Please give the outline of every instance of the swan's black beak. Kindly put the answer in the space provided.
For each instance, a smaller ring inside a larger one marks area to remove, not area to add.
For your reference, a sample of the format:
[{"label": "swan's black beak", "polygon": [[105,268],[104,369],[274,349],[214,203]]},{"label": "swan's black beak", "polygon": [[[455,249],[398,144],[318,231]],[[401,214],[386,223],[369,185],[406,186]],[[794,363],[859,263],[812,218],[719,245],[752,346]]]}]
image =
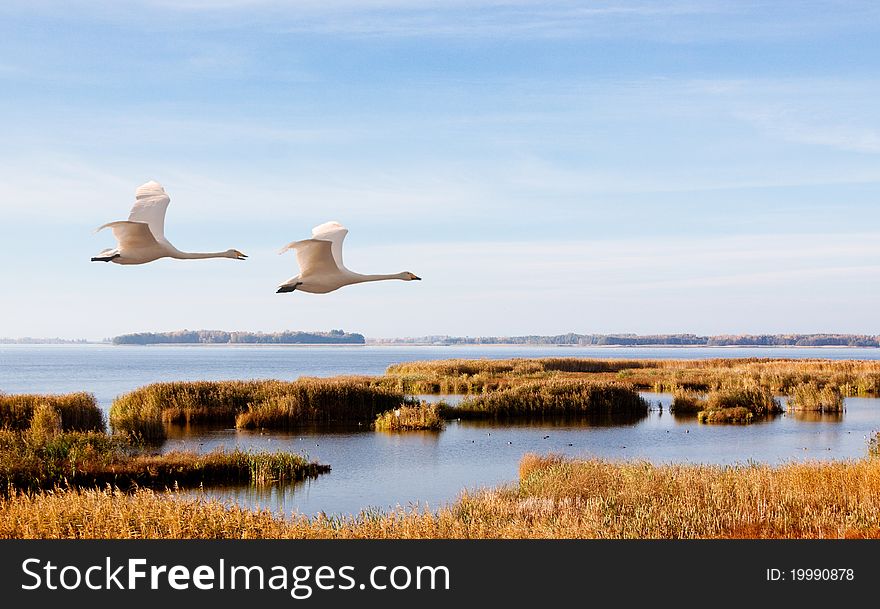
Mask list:
[{"label": "swan's black beak", "polygon": [[244,260],[248,258],[248,256],[247,255],[240,252],[238,252],[238,254],[236,258],[238,260]]},{"label": "swan's black beak", "polygon": [[289,293],[295,291],[298,286],[303,284],[302,282],[298,282],[292,285],[288,284],[280,285],[276,293]]},{"label": "swan's black beak", "polygon": [[413,275],[412,280],[416,280],[421,281],[421,278],[417,276]]}]

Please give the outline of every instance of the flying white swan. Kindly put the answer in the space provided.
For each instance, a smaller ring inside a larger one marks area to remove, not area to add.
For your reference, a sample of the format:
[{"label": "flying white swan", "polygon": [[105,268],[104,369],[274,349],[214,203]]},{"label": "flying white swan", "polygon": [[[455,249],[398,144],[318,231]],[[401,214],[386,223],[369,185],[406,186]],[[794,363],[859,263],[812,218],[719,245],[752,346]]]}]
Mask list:
[{"label": "flying white swan", "polygon": [[104,250],[90,260],[94,262],[110,262],[126,265],[143,264],[165,257],[181,259],[229,258],[243,260],[248,256],[235,249],[212,253],[195,253],[183,252],[174,247],[164,236],[164,224],[166,211],[171,199],[159,182],[149,181],[136,189],[136,201],[131,210],[128,220],[107,223],[98,228],[96,232],[110,227],[117,242],[117,247]]},{"label": "flying white swan", "polygon": [[312,239],[291,242],[278,253],[282,254],[291,249],[295,251],[300,269],[300,274],[290,279],[279,286],[277,293],[292,292],[296,290],[321,294],[330,292],[350,284],[395,279],[406,281],[421,280],[416,275],[407,271],[395,274],[364,275],[350,271],[343,264],[342,252],[343,240],[349,231],[338,222],[330,221],[315,227],[312,232]]}]

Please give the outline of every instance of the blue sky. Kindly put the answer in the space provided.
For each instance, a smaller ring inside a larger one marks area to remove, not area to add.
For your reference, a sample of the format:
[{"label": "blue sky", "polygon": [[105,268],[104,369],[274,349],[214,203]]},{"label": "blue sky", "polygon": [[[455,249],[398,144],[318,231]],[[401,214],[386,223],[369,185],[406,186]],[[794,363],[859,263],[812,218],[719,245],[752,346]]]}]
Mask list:
[{"label": "blue sky", "polygon": [[[880,333],[880,110],[880,7],[874,2],[631,1],[599,2],[336,0],[293,2],[254,0],[11,2],[0,4],[0,235],[6,254],[0,264],[0,336],[104,337],[134,331],[206,328],[262,330],[343,328],[375,336],[620,332],[758,333],[831,331]],[[113,243],[109,233],[92,233],[103,222],[126,218],[136,186],[152,178],[162,182],[172,197],[165,233],[181,250],[241,249],[249,261],[160,261],[140,268],[88,263],[88,257]],[[347,224],[347,266],[362,272],[414,271],[424,282],[388,282],[350,287],[328,295],[274,295],[274,286],[296,273],[295,258],[275,251],[330,218]]]}]

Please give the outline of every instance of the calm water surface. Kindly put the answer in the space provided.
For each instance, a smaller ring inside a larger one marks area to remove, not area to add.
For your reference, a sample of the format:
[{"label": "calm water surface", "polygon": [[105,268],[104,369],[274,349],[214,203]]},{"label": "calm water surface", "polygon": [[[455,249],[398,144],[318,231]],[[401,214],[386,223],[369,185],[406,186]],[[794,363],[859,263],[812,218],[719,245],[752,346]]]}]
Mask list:
[{"label": "calm water surface", "polygon": [[[519,458],[526,452],[553,453],[617,460],[647,460],[653,462],[735,463],[751,461],[780,463],[797,460],[858,459],[866,454],[868,438],[880,428],[880,400],[852,398],[843,416],[825,417],[787,415],[749,426],[699,425],[694,419],[674,417],[668,412],[670,394],[643,394],[654,403],[651,412],[641,420],[620,422],[535,422],[509,425],[481,422],[451,421],[443,432],[378,433],[362,428],[315,429],[262,435],[258,432],[175,428],[163,449],[209,450],[218,447],[294,451],[332,466],[332,472],[305,483],[265,489],[245,488],[207,489],[204,494],[286,512],[352,514],[369,507],[386,508],[419,504],[435,508],[456,498],[462,489],[489,487],[515,480]],[[0,345],[0,390],[6,393],[92,391],[106,410],[115,396],[147,383],[172,380],[263,378],[294,379],[302,375],[381,374],[389,364],[405,361],[447,358],[572,356],[617,358],[816,357],[839,359],[880,359],[880,349],[620,348],[500,347],[350,347],[168,346],[154,347],[87,345]]]}]

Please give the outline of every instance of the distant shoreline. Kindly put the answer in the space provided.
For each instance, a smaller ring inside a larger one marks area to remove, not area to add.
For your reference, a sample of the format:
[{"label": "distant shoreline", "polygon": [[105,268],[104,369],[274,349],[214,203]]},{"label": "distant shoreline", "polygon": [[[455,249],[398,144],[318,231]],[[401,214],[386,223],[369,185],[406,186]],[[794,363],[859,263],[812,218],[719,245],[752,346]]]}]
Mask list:
[{"label": "distant shoreline", "polygon": [[245,348],[254,347],[416,347],[481,348],[505,347],[530,348],[550,348],[554,347],[562,349],[631,350],[662,349],[678,350],[687,349],[853,349],[875,350],[880,348],[875,346],[839,345],[692,345],[666,344],[630,345],[582,345],[527,343],[442,343],[370,342],[369,340],[365,343],[185,343],[115,344],[109,341],[29,342],[0,342],[0,346],[100,346],[125,347],[205,347],[209,348],[228,347]]},{"label": "distant shoreline", "polygon": [[368,340],[365,346],[374,346],[378,347],[387,346],[391,347],[410,346],[456,347],[539,347],[546,348],[550,347],[584,349],[645,349],[658,348],[681,349],[699,349],[703,348],[722,349],[811,349],[878,349],[880,346],[830,345],[725,345],[707,345],[703,344],[693,345],[667,344],[623,345],[583,345],[528,343],[397,343],[390,342],[373,343]]},{"label": "distant shoreline", "polygon": [[219,345],[252,346],[334,346],[343,345],[405,347],[497,347],[542,348],[555,347],[574,349],[684,349],[693,348],[770,349],[776,348],[813,349],[880,349],[880,334],[828,333],[728,334],[704,335],[690,333],[658,334],[615,333],[605,334],[572,332],[553,335],[528,334],[511,335],[458,336],[446,334],[429,334],[418,336],[386,337],[367,337],[360,333],[340,329],[324,330],[283,330],[271,332],[236,330],[193,330],[185,329],[164,332],[141,332],[114,336],[100,340],[26,337],[19,338],[1,337],[0,344],[59,344],[63,345],[100,344],[154,346],[182,345],[187,346],[215,346]]}]

